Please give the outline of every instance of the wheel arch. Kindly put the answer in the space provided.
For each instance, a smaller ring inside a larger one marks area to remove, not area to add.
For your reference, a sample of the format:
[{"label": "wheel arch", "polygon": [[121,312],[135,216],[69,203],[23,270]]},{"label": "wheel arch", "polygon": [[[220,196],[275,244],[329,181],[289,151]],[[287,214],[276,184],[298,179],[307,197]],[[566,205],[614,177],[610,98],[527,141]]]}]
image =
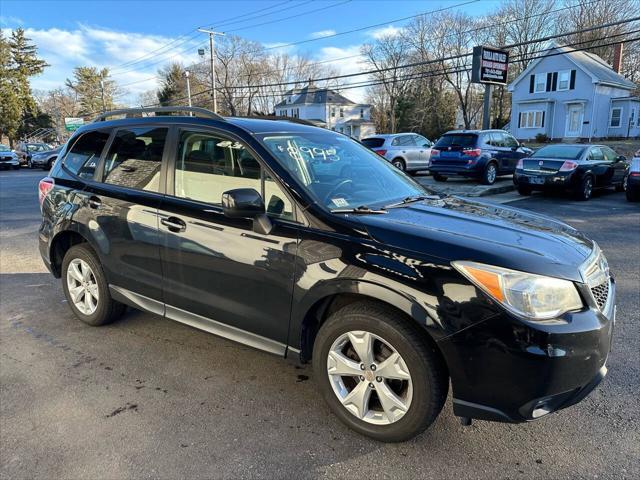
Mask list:
[{"label": "wheel arch", "polygon": [[315,339],[319,330],[326,320],[335,312],[347,305],[360,301],[367,301],[384,305],[396,311],[401,318],[416,325],[426,341],[434,346],[442,358],[444,365],[446,365],[446,361],[435,340],[426,328],[429,317],[425,309],[414,300],[388,288],[374,283],[354,281],[332,292],[323,291],[314,296],[312,301],[306,302],[307,306],[301,309],[298,314],[292,318],[293,324],[296,328],[292,329],[291,343],[297,343],[300,351],[299,355],[302,362],[308,362],[312,358]]},{"label": "wheel arch", "polygon": [[49,250],[49,256],[53,273],[56,278],[60,278],[63,260],[66,253],[72,246],[83,243],[90,244],[89,240],[80,233],[74,230],[63,230],[53,237]]}]

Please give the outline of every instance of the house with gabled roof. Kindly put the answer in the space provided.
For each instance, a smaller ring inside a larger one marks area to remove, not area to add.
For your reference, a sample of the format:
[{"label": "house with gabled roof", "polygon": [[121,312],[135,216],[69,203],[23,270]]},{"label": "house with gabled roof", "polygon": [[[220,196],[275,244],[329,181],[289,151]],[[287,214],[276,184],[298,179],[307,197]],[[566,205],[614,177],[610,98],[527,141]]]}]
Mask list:
[{"label": "house with gabled roof", "polygon": [[311,81],[307,85],[299,89],[292,89],[286,92],[281,102],[275,105],[275,114],[279,116],[298,118],[309,121],[319,126],[333,130],[350,136],[358,140],[376,134],[375,125],[371,119],[371,105],[353,102],[332,88],[319,88]]},{"label": "house with gabled roof", "polygon": [[638,87],[619,73],[622,57],[622,45],[617,46],[614,65],[610,66],[601,57],[586,51],[580,51],[553,43],[545,55],[531,62],[527,67],[507,88],[512,94],[511,133],[517,138],[523,140],[532,139],[541,133],[554,140],[566,139],[570,140],[602,138],[624,138],[640,136],[640,98],[634,94]]}]

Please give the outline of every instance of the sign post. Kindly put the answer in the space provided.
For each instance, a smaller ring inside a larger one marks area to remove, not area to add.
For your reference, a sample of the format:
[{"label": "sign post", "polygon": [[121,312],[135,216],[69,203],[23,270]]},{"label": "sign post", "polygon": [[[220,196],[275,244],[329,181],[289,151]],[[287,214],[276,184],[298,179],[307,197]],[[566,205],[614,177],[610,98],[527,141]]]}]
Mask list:
[{"label": "sign post", "polygon": [[65,130],[70,131],[74,131],[83,126],[84,124],[84,120],[83,118],[71,117],[65,117],[64,120],[65,126]]},{"label": "sign post", "polygon": [[484,104],[483,113],[483,129],[490,128],[491,91],[493,84],[500,85],[505,85],[507,81],[509,55],[508,51],[482,46],[476,46],[473,50],[472,77],[472,83],[478,83],[485,84]]}]

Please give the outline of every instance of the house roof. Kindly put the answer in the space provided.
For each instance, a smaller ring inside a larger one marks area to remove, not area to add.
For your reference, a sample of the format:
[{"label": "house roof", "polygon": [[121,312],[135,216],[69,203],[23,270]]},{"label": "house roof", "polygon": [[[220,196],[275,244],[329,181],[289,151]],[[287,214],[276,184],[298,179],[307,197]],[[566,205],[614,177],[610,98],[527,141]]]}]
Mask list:
[{"label": "house roof", "polygon": [[[584,51],[579,51],[553,42],[550,47],[565,53],[565,57],[572,61],[575,65],[592,78],[595,83],[605,83],[628,89],[632,89],[637,88],[635,84],[614,71],[601,57],[592,53]],[[528,77],[530,73],[539,63],[547,58],[548,54],[529,63],[528,67],[507,87],[511,92],[519,82],[524,78]],[[556,53],[553,49],[548,53]]]},{"label": "house roof", "polygon": [[323,104],[327,103],[343,105],[355,105],[355,103],[334,90],[329,88],[319,88],[312,82],[300,89],[291,89],[285,93],[285,97],[297,95],[297,98],[292,102],[288,103],[284,100],[275,105],[275,108],[282,107],[289,105],[312,104]]}]

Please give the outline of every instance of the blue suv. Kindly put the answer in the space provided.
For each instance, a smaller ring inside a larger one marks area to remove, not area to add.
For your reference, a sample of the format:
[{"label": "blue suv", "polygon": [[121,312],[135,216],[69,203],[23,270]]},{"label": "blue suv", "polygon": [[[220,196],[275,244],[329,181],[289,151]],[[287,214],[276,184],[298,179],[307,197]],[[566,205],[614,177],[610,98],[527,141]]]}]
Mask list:
[{"label": "blue suv", "polygon": [[459,175],[478,179],[484,184],[490,185],[494,183],[498,175],[513,174],[519,160],[531,154],[532,150],[520,145],[518,141],[506,131],[500,130],[458,130],[447,132],[437,141],[432,150],[431,155],[430,171],[436,181],[446,181],[448,176]]}]

